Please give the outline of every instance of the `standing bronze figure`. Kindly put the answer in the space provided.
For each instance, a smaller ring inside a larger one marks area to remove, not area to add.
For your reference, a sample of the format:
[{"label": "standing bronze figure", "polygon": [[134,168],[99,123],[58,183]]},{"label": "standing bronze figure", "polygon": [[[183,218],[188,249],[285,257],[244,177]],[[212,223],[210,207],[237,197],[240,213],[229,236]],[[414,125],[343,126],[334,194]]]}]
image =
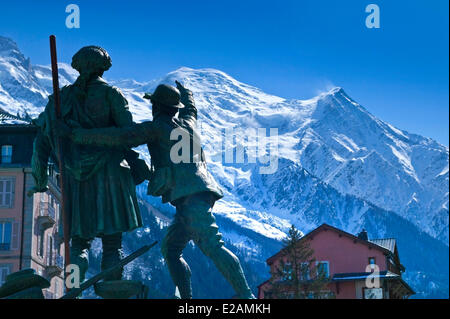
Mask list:
[{"label": "standing bronze figure", "polygon": [[[102,269],[110,268],[122,258],[122,233],[132,230],[142,225],[135,189],[135,185],[129,166],[121,164],[126,157],[132,158],[128,147],[115,148],[76,144],[65,138],[63,153],[64,151],[65,178],[63,182],[67,196],[66,208],[70,225],[70,234],[63,234],[71,238],[70,261],[80,267],[80,280],[83,281],[88,267],[88,253],[92,240],[96,237],[101,237],[103,245]],[[60,89],[62,123],[70,128],[81,128],[90,129],[106,127],[124,127],[132,125],[132,116],[128,109],[126,100],[119,90],[109,85],[102,78],[103,73],[111,67],[111,58],[103,48],[95,46],[89,46],[81,49],[73,56],[72,65],[80,74],[74,84]],[[34,144],[32,166],[35,183],[34,192],[44,192],[47,188],[47,162],[51,156],[56,163],[57,140],[62,136],[57,124],[55,110],[53,96],[50,96],[46,108],[34,122],[39,128]],[[119,271],[108,279],[121,279],[123,273]]]}]

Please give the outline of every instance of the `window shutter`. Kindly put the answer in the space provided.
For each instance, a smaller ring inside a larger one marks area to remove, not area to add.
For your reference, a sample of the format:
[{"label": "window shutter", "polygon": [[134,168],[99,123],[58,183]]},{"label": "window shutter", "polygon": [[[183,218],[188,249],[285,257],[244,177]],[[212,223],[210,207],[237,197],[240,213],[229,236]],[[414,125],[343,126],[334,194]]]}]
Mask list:
[{"label": "window shutter", "polygon": [[47,252],[46,250],[47,258],[47,264],[50,265],[51,263],[51,259],[50,261],[51,255],[51,237],[49,234],[47,237]]},{"label": "window shutter", "polygon": [[9,268],[7,267],[0,267],[0,286],[6,281],[6,277],[9,273]]},{"label": "window shutter", "polygon": [[4,205],[8,207],[11,207],[11,182],[10,180],[6,180],[5,182],[4,201]]},{"label": "window shutter", "polygon": [[14,207],[15,199],[15,179],[11,180],[11,199],[10,208],[13,208]]},{"label": "window shutter", "polygon": [[4,206],[5,205],[4,202],[5,189],[5,185],[6,181],[4,180],[0,180],[0,206]]},{"label": "window shutter", "polygon": [[2,225],[4,225],[3,229],[4,233],[3,235],[4,239],[4,243],[9,244],[8,251],[10,248],[11,240],[11,236],[12,226],[10,222],[7,222]]},{"label": "window shutter", "polygon": [[11,207],[11,193],[5,193],[4,198],[4,206]]},{"label": "window shutter", "polygon": [[4,208],[12,208],[14,205],[15,183],[15,178],[11,178],[5,179],[4,178],[0,180],[0,206]]},{"label": "window shutter", "polygon": [[39,256],[42,256],[41,249],[42,233],[40,233],[38,237],[37,235],[37,251]]},{"label": "window shutter", "polygon": [[12,226],[12,231],[11,248],[13,250],[17,250],[19,247],[19,222],[14,222]]}]

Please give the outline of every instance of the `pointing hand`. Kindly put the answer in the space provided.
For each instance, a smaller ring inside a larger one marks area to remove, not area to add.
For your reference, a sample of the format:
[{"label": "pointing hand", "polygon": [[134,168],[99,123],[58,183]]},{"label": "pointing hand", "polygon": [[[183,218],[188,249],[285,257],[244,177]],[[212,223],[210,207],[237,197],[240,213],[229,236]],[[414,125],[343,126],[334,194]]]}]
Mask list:
[{"label": "pointing hand", "polygon": [[175,82],[178,90],[180,91],[181,94],[182,92],[187,90],[180,82],[176,80]]}]

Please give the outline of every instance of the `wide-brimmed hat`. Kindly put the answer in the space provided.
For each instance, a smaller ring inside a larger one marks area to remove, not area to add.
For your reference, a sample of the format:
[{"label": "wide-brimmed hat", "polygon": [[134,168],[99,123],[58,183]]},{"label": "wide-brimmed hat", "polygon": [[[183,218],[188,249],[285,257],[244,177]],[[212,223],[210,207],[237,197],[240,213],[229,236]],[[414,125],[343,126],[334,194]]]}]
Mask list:
[{"label": "wide-brimmed hat", "polygon": [[180,101],[180,93],[178,89],[172,86],[164,84],[160,84],[155,90],[153,94],[145,93],[144,98],[151,100],[152,103],[156,103],[162,106],[172,108],[184,108],[184,105]]}]

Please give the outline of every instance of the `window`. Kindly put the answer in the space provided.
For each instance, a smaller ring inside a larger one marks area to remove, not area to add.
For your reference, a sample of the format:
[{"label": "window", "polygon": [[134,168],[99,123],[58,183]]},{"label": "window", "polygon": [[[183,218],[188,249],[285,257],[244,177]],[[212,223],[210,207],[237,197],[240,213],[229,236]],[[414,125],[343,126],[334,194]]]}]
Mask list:
[{"label": "window", "polygon": [[292,278],[292,273],[293,271],[291,263],[288,262],[283,265],[282,276],[282,281],[290,281],[294,278]]},{"label": "window", "polygon": [[363,293],[364,291],[363,298],[366,299],[383,299],[383,292],[382,288],[364,288]]},{"label": "window", "polygon": [[11,163],[12,161],[12,152],[13,148],[12,145],[2,145],[1,150],[1,163]]},{"label": "window", "polygon": [[325,278],[329,278],[329,262],[327,261],[319,261],[321,262],[317,262],[317,276],[322,276]]},{"label": "window", "polygon": [[302,280],[309,280],[311,279],[310,272],[311,274],[311,270],[310,263],[308,262],[302,262],[300,265],[300,270],[299,279]]},{"label": "window", "polygon": [[55,220],[57,220],[58,224],[61,220],[60,215],[61,217],[61,210],[60,205],[57,201],[55,211]]},{"label": "window", "polygon": [[45,256],[44,255],[44,249],[45,243],[44,245],[45,237],[45,230],[40,230],[40,233],[38,237],[38,255],[41,257]]},{"label": "window", "polygon": [[0,286],[1,286],[5,283],[6,279],[10,272],[10,267],[8,265],[4,265],[0,264]]},{"label": "window", "polygon": [[48,175],[49,176],[53,176],[54,174],[54,169],[53,164],[49,164],[48,167],[47,171]]},{"label": "window", "polygon": [[0,222],[0,251],[6,251],[10,250],[11,241],[12,223],[10,222]]},{"label": "window", "polygon": [[0,208],[13,208],[14,198],[15,179],[10,177],[8,178],[0,178]]},{"label": "window", "polygon": [[47,238],[47,264],[50,265],[54,265],[53,252],[53,237],[50,235],[48,235]]}]

